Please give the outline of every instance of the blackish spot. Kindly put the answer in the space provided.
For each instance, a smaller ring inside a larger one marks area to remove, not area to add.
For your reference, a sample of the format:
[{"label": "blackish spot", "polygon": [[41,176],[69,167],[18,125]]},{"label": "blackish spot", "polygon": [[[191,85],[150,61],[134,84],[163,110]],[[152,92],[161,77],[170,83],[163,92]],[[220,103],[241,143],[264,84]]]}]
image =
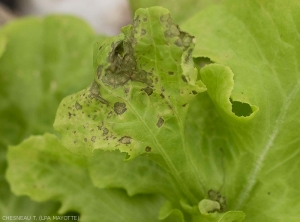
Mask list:
[{"label": "blackish spot", "polygon": [[185,76],[182,76],[182,80],[185,82],[187,82],[187,80]]},{"label": "blackish spot", "polygon": [[101,130],[102,128],[102,126],[97,126],[98,130]]},{"label": "blackish spot", "polygon": [[197,91],[193,90],[192,92],[195,96],[197,93]]},{"label": "blackish spot", "polygon": [[174,72],[170,71],[167,73],[170,75],[174,75]]},{"label": "blackish spot", "polygon": [[76,134],[76,131],[73,131],[74,134]]},{"label": "blackish spot", "polygon": [[224,212],[226,209],[226,198],[223,196],[217,191],[215,191],[211,189],[211,190],[208,191],[208,198],[211,200],[219,202],[220,206],[220,210],[217,211],[221,212]]},{"label": "blackish spot", "polygon": [[153,93],[153,89],[150,87],[144,87],[146,88],[142,88],[141,90],[147,93],[148,97],[149,96]]},{"label": "blackish spot", "polygon": [[84,138],[84,141],[87,142],[87,138]]},{"label": "blackish spot", "polygon": [[104,128],[103,131],[103,136],[107,135],[109,131],[107,128]]},{"label": "blackish spot", "polygon": [[164,123],[164,118],[163,120],[160,116],[157,123],[158,124],[156,124],[159,129]]},{"label": "blackish spot", "polygon": [[131,143],[131,137],[125,136],[120,139],[119,140],[120,143],[125,144],[127,145]]},{"label": "blackish spot", "polygon": [[68,113],[69,119],[73,116],[72,115],[69,111]]},{"label": "blackish spot", "polygon": [[163,100],[165,97],[162,93],[161,93],[160,95]]},{"label": "blackish spot", "polygon": [[145,149],[146,152],[151,152],[151,147],[147,146]]},{"label": "blackish spot", "polygon": [[183,104],[182,107],[186,107],[187,104]]},{"label": "blackish spot", "polygon": [[114,105],[114,110],[116,114],[120,115],[122,114],[127,110],[126,105],[125,103],[116,102]]}]

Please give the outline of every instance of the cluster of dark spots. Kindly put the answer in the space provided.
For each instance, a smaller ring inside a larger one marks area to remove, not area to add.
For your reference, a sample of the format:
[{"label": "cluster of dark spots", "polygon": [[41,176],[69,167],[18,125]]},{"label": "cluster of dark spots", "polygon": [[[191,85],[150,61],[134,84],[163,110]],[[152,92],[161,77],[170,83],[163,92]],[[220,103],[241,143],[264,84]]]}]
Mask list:
[{"label": "cluster of dark spots", "polygon": [[123,137],[119,139],[119,142],[123,144],[126,144],[127,145],[131,143],[131,137],[125,136],[123,136]]},{"label": "cluster of dark spots", "polygon": [[169,71],[168,74],[170,75],[174,75],[174,72],[173,71]]},{"label": "cluster of dark spots", "polygon": [[98,130],[101,130],[102,128],[102,126],[97,126]]},{"label": "cluster of dark spots", "polygon": [[220,205],[220,210],[217,211],[222,212],[224,212],[226,209],[226,198],[223,196],[218,192],[211,189],[211,190],[208,191],[208,197],[210,200],[217,201]]},{"label": "cluster of dark spots", "polygon": [[180,30],[180,34],[174,44],[178,47],[183,47],[184,51],[188,48],[189,48],[189,47],[192,42],[194,37],[190,36],[188,33],[181,31]]},{"label": "cluster of dark spots", "polygon": [[148,85],[152,84],[152,79],[148,78],[151,74],[137,67],[137,60],[134,55],[133,42],[134,38],[133,37],[126,40],[113,43],[111,44],[112,50],[109,54],[107,61],[111,64],[103,71],[101,75],[102,82],[113,87],[113,88],[117,88],[124,85],[129,81],[135,81],[144,83]]},{"label": "cluster of dark spots", "polygon": [[126,105],[125,103],[116,102],[114,105],[114,110],[117,115],[121,115],[122,114],[127,110]]},{"label": "cluster of dark spots", "polygon": [[143,92],[147,93],[148,97],[149,96],[153,93],[153,88],[148,86],[146,87],[141,89],[141,91],[145,91]]},{"label": "cluster of dark spots", "polygon": [[147,146],[145,149],[145,152],[151,152],[151,147]]},{"label": "cluster of dark spots", "polygon": [[158,128],[162,127],[162,126],[164,123],[164,119],[161,117],[160,116],[156,124],[156,125]]},{"label": "cluster of dark spots", "polygon": [[84,138],[84,141],[87,142],[87,138]]},{"label": "cluster of dark spots", "polygon": [[160,17],[160,21],[163,25],[167,26],[173,24],[173,19],[172,21],[171,14],[169,13],[161,16]]},{"label": "cluster of dark spots", "polygon": [[92,142],[95,142],[96,138],[96,136],[92,136],[91,139]]},{"label": "cluster of dark spots", "polygon": [[72,116],[76,116],[76,114],[71,114],[73,113],[68,112],[69,120]]}]

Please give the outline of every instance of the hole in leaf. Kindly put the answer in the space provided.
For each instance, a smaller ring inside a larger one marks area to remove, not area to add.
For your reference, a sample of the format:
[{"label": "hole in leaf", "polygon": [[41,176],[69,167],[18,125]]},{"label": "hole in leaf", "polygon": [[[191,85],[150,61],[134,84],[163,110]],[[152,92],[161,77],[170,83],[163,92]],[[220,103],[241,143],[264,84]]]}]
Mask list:
[{"label": "hole in leaf", "polygon": [[194,64],[197,65],[195,66],[201,69],[202,68],[206,65],[214,63],[215,62],[212,62],[209,58],[205,57],[200,57],[192,59],[194,60]]},{"label": "hole in leaf", "polygon": [[246,117],[251,115],[253,112],[251,106],[247,103],[243,103],[239,101],[233,101],[230,97],[230,101],[232,105],[232,111],[235,115],[240,117],[242,116]]}]

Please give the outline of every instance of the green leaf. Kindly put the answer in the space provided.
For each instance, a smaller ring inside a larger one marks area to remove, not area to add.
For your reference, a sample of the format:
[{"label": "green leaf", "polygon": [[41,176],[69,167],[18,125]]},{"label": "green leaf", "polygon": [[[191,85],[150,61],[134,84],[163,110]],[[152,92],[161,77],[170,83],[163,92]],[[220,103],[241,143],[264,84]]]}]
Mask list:
[{"label": "green leaf", "polygon": [[171,200],[176,201],[180,198],[180,196],[174,186],[172,177],[157,164],[149,159],[147,156],[141,156],[137,157],[131,161],[125,161],[125,156],[117,151],[111,152],[107,152],[99,150],[95,150],[93,157],[89,158],[89,172],[94,185],[100,188],[124,188],[130,196],[142,193],[152,193],[161,194]]},{"label": "green leaf", "polygon": [[[29,198],[24,196],[18,197],[11,193],[9,185],[4,176],[5,175],[5,171],[7,167],[6,157],[6,153],[7,149],[5,145],[0,142],[0,201],[0,215],[5,217],[8,216],[22,215],[23,216],[50,215],[55,215],[59,207],[59,204],[55,202],[36,203]],[[5,218],[0,218],[3,219]]]},{"label": "green leaf", "polygon": [[[133,25],[123,28],[123,34],[106,40],[103,44],[96,44],[94,51],[94,58],[95,80],[89,88],[67,97],[63,100],[58,110],[54,126],[61,134],[63,144],[74,153],[91,156],[94,150],[99,149],[111,151],[117,149],[130,155],[129,160],[141,154],[146,154],[170,172],[175,180],[175,185],[179,186],[184,197],[197,204],[199,199],[195,197],[199,191],[198,182],[193,183],[193,180],[197,180],[197,171],[190,163],[187,151],[184,135],[184,121],[190,100],[194,98],[197,93],[206,89],[196,80],[197,72],[194,68],[191,54],[194,46],[192,37],[187,33],[182,31],[173,23],[168,10],[159,7],[138,10]],[[193,188],[188,188],[186,181],[193,184]],[[195,194],[191,194],[191,189],[195,190]]]},{"label": "green leaf", "polygon": [[0,34],[0,84],[0,149],[1,153],[0,166],[0,215],[25,215],[29,216],[44,215],[57,215],[58,203],[54,202],[37,203],[24,196],[18,197],[11,193],[9,185],[5,179],[4,174],[7,166],[6,159],[6,146],[10,144],[16,144],[26,137],[33,133],[35,134],[47,131],[53,131],[52,126],[56,110],[61,99],[68,94],[88,86],[90,72],[92,72],[92,46],[95,35],[91,28],[81,20],[68,16],[49,16],[42,19],[38,18],[27,18],[16,20],[2,27]]},{"label": "green leaf", "polygon": [[102,190],[94,187],[90,180],[88,175],[86,158],[75,155],[71,153],[61,145],[56,136],[49,134],[42,136],[33,136],[23,142],[19,145],[10,147],[8,153],[9,166],[7,172],[7,178],[11,185],[12,190],[19,195],[29,195],[34,201],[56,200],[62,202],[60,213],[64,213],[70,210],[79,212],[80,216],[80,221],[85,221],[89,222],[98,221],[116,222],[127,221],[137,222],[144,221],[157,221],[158,211],[162,204],[163,199],[158,196],[142,195],[138,195],[134,197],[129,197],[121,190],[110,190],[106,189]]},{"label": "green leaf", "polygon": [[[197,126],[203,133],[204,138],[197,142],[196,138],[190,143],[206,144],[206,148],[203,147],[201,152],[211,152],[207,157],[209,167],[203,168],[203,175],[204,181],[211,179],[210,185],[221,192],[227,199],[227,210],[243,210],[247,216],[245,221],[281,221],[298,221],[300,206],[298,199],[300,181],[294,176],[299,174],[300,164],[299,141],[299,122],[300,114],[298,110],[300,100],[299,45],[300,5],[298,1],[274,1],[270,2],[256,1],[244,1],[228,0],[221,6],[210,7],[196,15],[185,23],[183,27],[194,35],[199,43],[194,50],[194,57],[207,57],[218,65],[208,65],[201,72],[201,77],[218,113],[214,112],[218,118],[211,120],[211,124],[223,125],[221,132],[221,127],[211,126]],[[193,120],[196,125],[210,122],[200,117]],[[216,176],[206,177],[213,171]],[[221,118],[221,124],[216,122]]]},{"label": "green leaf", "polygon": [[0,32],[0,36],[7,39],[6,49],[0,60],[0,116],[1,120],[0,131],[0,137],[8,144],[20,142],[25,137],[34,134],[53,131],[52,126],[56,110],[61,99],[65,96],[80,89],[85,88],[92,79],[88,77],[92,70],[92,53],[91,51],[95,35],[91,28],[84,22],[76,18],[68,16],[49,16],[43,19],[29,18],[15,21],[2,28]]}]

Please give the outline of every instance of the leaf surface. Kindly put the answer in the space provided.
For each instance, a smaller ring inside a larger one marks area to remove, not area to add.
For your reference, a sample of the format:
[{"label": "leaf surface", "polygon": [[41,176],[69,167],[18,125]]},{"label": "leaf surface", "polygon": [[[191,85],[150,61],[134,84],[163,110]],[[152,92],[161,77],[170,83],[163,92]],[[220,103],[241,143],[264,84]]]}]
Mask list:
[{"label": "leaf surface", "polygon": [[[181,30],[172,21],[169,11],[160,7],[138,10],[132,26],[125,27],[122,34],[111,39],[107,39],[105,43],[96,45],[94,49],[94,59],[95,79],[91,86],[80,92],[65,98],[60,105],[54,125],[55,129],[61,133],[63,144],[74,153],[91,156],[94,150],[99,149],[112,151],[117,149],[128,154],[128,160],[140,155],[146,154],[170,172],[176,184],[184,194],[185,197],[196,204],[198,200],[188,187],[185,181],[193,181],[197,173],[189,161],[189,156],[186,152],[184,133],[184,121],[190,100],[199,92],[205,90],[200,82],[196,81],[197,72],[194,68],[191,56],[193,48],[193,37]],[[195,185],[195,192],[200,188]]]},{"label": "leaf surface", "polygon": [[[196,15],[184,24],[183,28],[195,35],[198,43],[195,48],[193,57],[207,57],[218,65],[207,65],[201,71],[201,78],[220,118],[224,121],[224,131],[207,131],[205,137],[224,138],[227,143],[221,144],[208,143],[205,149],[214,150],[222,148],[223,151],[218,153],[219,161],[212,154],[208,161],[217,166],[214,170],[216,175],[223,175],[224,181],[220,180],[215,184],[227,198],[228,208],[235,210],[243,210],[246,215],[246,221],[284,221],[298,221],[300,206],[298,201],[299,191],[299,180],[294,176],[299,174],[300,165],[299,150],[300,143],[299,136],[300,113],[298,109],[300,101],[299,42],[300,6],[297,0],[285,2],[279,1],[268,2],[260,1],[240,1],[228,0],[221,6],[210,7]],[[205,168],[204,175],[208,175],[210,168]],[[196,121],[200,124],[203,120],[199,117]]]},{"label": "leaf surface", "polygon": [[52,126],[56,110],[61,99],[68,94],[81,89],[88,85],[89,80],[88,77],[90,72],[92,72],[92,46],[95,35],[91,28],[79,19],[69,16],[49,16],[42,19],[38,18],[25,18],[14,21],[2,27],[0,34],[0,75],[0,148],[1,155],[0,164],[0,215],[8,216],[13,215],[38,216],[37,215],[47,216],[57,215],[57,211],[59,207],[59,203],[55,202],[50,202],[38,203],[33,201],[28,197],[20,197],[11,193],[9,185],[4,176],[7,165],[6,157],[7,149],[7,145],[13,144],[17,144],[23,139],[31,134],[40,134],[46,131],[53,131]]},{"label": "leaf surface", "polygon": [[102,190],[94,187],[88,176],[87,163],[86,158],[75,155],[71,153],[63,147],[56,136],[50,134],[46,134],[42,136],[33,136],[24,141],[20,145],[10,147],[8,153],[9,166],[7,172],[7,178],[11,185],[12,190],[17,194],[28,195],[35,201],[55,200],[63,202],[59,212],[64,213],[70,210],[80,212],[80,221],[94,222],[99,221],[115,222],[126,221],[138,222],[141,221],[157,221],[157,213],[163,200],[160,196],[140,195],[133,197],[128,197],[124,191],[120,190]]}]

